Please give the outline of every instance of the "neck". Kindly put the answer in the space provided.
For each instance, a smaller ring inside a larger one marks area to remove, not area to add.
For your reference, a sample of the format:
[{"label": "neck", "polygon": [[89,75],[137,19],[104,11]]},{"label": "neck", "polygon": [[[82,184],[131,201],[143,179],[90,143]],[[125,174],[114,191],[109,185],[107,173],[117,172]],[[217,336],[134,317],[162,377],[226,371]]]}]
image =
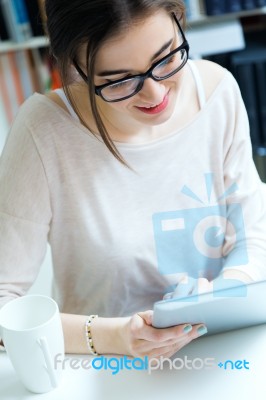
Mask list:
[{"label": "neck", "polygon": [[[123,110],[120,112],[110,107],[109,104],[97,99],[97,104],[100,115],[107,130],[112,140],[116,142],[133,143],[137,144],[146,143],[155,140],[178,130],[188,123],[199,110],[197,99],[197,95],[193,77],[188,66],[184,67],[184,75],[176,97],[173,113],[167,121],[159,125],[149,125],[139,121],[127,114]],[[86,85],[82,84],[77,84],[72,86],[71,90],[77,105],[85,122],[90,129],[97,133],[97,128],[92,115],[88,99],[88,91]]]}]

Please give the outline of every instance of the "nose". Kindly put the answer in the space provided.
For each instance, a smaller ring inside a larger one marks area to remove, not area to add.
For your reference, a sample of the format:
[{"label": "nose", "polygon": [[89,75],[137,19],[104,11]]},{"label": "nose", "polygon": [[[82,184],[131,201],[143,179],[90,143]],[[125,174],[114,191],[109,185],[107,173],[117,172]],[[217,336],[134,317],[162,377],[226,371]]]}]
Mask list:
[{"label": "nose", "polygon": [[153,103],[156,105],[161,103],[162,102],[165,95],[165,89],[164,85],[160,82],[156,81],[151,78],[147,78],[144,82],[143,86],[140,92],[139,93],[143,100],[149,101],[149,103]]}]

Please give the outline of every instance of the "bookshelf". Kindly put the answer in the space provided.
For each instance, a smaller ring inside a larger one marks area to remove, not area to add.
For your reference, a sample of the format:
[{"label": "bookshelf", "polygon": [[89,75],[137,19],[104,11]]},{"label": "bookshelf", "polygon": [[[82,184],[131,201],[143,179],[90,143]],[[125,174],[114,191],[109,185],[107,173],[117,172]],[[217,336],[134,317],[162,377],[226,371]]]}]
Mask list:
[{"label": "bookshelf", "polygon": [[46,20],[44,12],[44,0],[0,0],[0,155],[3,148],[6,137],[10,127],[22,103],[35,92],[43,93],[61,85],[58,72],[48,51],[49,43],[48,38],[44,36],[44,28]]},{"label": "bookshelf", "polygon": [[[238,12],[227,13],[220,15],[209,16],[203,13],[194,17],[193,16],[187,20],[187,31],[193,31],[194,28],[202,25],[203,28],[211,24],[211,25],[247,17],[257,16],[262,15],[266,15],[266,5],[265,7],[257,8],[251,10],[247,10]],[[46,36],[38,36],[24,42],[20,43],[14,42],[9,40],[1,41],[0,39],[0,54],[10,51],[15,51],[25,49],[29,49],[45,47],[49,47],[49,42]]]},{"label": "bookshelf", "polygon": [[[190,56],[193,58],[206,58],[226,53],[230,54],[239,51],[244,50],[246,45],[243,29],[243,20],[250,20],[255,17],[265,17],[266,22],[266,5],[262,7],[216,15],[206,15],[205,0],[189,0],[184,2],[191,5],[190,16],[187,20],[187,25],[186,34],[191,47]],[[1,60],[8,57],[12,61],[12,54],[18,54],[22,57],[21,53],[31,53],[31,57],[39,64],[39,68],[42,68],[41,72],[36,74],[40,77],[46,73],[41,65],[39,53],[44,54],[49,45],[48,39],[44,36],[36,35],[22,42],[17,42],[9,40],[0,40],[0,68],[1,70]],[[0,97],[0,154],[3,143],[3,137],[7,131],[10,125],[10,119],[5,118],[5,111]],[[266,158],[266,137],[264,145],[260,147],[259,156]],[[42,0],[34,0],[34,2],[38,3],[41,10]],[[33,0],[23,0],[32,6]],[[43,23],[45,19],[42,11],[41,11]],[[257,2],[260,0],[253,0],[253,4]],[[7,59],[6,61],[2,65],[7,65]],[[246,0],[234,0],[242,2]],[[226,4],[232,4],[233,0]],[[212,60],[218,62],[217,60]]]},{"label": "bookshelf", "polygon": [[[266,7],[263,8],[237,13],[216,16],[210,18],[215,25],[225,21],[229,21],[236,15],[243,28],[245,44],[243,48],[236,51],[229,51],[225,50],[219,54],[208,55],[204,57],[221,65],[228,69],[234,76],[238,83],[246,108],[249,120],[254,161],[262,181],[266,183]],[[195,29],[202,24],[198,20],[193,27]],[[208,22],[210,17],[207,17]]]},{"label": "bookshelf", "polygon": [[226,13],[225,14],[209,16],[205,14],[197,15],[196,17],[192,17],[187,20],[187,25],[188,29],[198,25],[204,25],[210,23],[214,23],[218,22],[225,21],[247,17],[257,16],[266,14],[266,5],[265,7],[257,8],[250,10],[246,10],[238,12]]},{"label": "bookshelf", "polygon": [[0,55],[7,52],[14,51],[29,49],[33,49],[45,47],[48,47],[49,43],[48,38],[44,36],[40,36],[38,37],[34,37],[26,41],[21,43],[13,42],[9,40],[4,41],[0,41]]}]

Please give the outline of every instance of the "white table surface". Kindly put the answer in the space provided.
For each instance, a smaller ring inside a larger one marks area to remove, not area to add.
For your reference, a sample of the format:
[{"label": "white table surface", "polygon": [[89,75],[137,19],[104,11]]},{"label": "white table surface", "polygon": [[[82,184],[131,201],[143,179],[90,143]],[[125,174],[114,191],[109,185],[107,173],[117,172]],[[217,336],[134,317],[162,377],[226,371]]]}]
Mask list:
[{"label": "white table surface", "polygon": [[[174,357],[182,358],[186,356],[190,359],[211,357],[217,362],[229,359],[234,360],[246,360],[249,364],[250,369],[222,369],[217,366],[212,369],[190,370],[186,369],[176,370],[165,369],[153,371],[149,376],[148,371],[124,370],[115,375],[109,370],[98,371],[94,369],[87,370],[83,368],[76,370],[71,369],[68,361],[59,387],[48,393],[39,395],[28,392],[18,380],[6,353],[0,353],[0,400],[30,399],[51,400],[83,400],[87,399],[100,400],[148,400],[180,399],[189,400],[266,400],[266,325],[257,326],[198,339],[177,353]],[[67,355],[67,357],[78,358],[89,358],[86,356]]]}]

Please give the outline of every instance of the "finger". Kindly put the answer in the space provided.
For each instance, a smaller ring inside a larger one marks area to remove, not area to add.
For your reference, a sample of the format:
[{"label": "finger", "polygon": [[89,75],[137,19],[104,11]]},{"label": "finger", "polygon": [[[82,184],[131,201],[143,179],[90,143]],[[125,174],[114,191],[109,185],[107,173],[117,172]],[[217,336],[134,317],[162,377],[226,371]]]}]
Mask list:
[{"label": "finger", "polygon": [[172,298],[184,297],[190,295],[195,288],[197,281],[197,280],[191,277],[187,276],[183,278],[182,278],[180,282],[178,284],[176,288],[173,293]]},{"label": "finger", "polygon": [[167,355],[171,354],[172,355],[179,351],[184,347],[193,341],[195,339],[192,337],[187,337],[182,340],[165,349],[165,356],[167,353]]},{"label": "finger", "polygon": [[170,358],[188,344],[190,343],[184,343],[182,347],[170,350],[170,351],[158,356],[150,357],[148,358],[151,360],[155,358],[156,359],[160,359],[162,357],[164,359]]},{"label": "finger", "polygon": [[136,339],[143,339],[152,342],[162,342],[171,339],[173,339],[187,332],[192,329],[191,324],[184,324],[177,326],[166,328],[161,329],[151,326],[153,315],[153,310],[149,310],[144,312],[140,312],[132,317],[130,325],[131,335]]},{"label": "finger", "polygon": [[166,300],[174,298],[173,297],[174,292],[170,292],[166,293],[163,297],[163,300]]},{"label": "finger", "polygon": [[198,284],[196,290],[197,290],[197,294],[208,292],[212,292],[213,290],[213,286],[212,282],[210,282],[205,278],[199,278],[198,280]]},{"label": "finger", "polygon": [[[134,348],[134,352],[138,354],[142,354],[146,355],[155,352],[155,354],[162,354],[162,352],[167,352],[171,346],[177,346],[178,348],[178,343],[188,343],[192,340],[195,339],[204,333],[202,330],[204,327],[204,325],[200,324],[192,327],[190,325],[191,330],[188,332],[182,334],[177,337],[161,342],[153,342],[141,339],[135,341],[133,346]],[[184,347],[181,344],[180,348]],[[200,327],[200,333],[198,330]]]},{"label": "finger", "polygon": [[153,312],[152,310],[148,310],[144,312],[140,312],[136,314],[146,323],[146,324],[150,326],[152,325]]},{"label": "finger", "polygon": [[[153,342],[142,339],[137,340],[134,347],[136,351],[144,353],[148,353],[154,349],[158,349],[166,347],[169,347],[178,343],[176,342],[181,342],[185,340],[188,335],[188,332],[184,332],[179,336],[172,339],[169,339],[165,341],[161,342]],[[188,340],[192,340],[193,336],[188,338]]]},{"label": "finger", "polygon": [[153,349],[149,354],[149,357],[155,358],[162,357],[169,357],[169,355],[173,355],[174,354],[180,350],[185,346],[190,343],[193,339],[194,338],[185,338],[187,339],[180,340],[170,345],[165,346],[157,349]]},{"label": "finger", "polygon": [[201,324],[199,325],[193,326],[193,330],[188,334],[184,337],[177,341],[158,348],[155,348],[149,352],[149,356],[152,357],[158,357],[162,356],[165,357],[169,357],[176,353],[177,352],[194,340],[206,333],[207,333],[207,329],[205,325]]},{"label": "finger", "polygon": [[135,338],[145,340],[149,342],[156,343],[162,343],[172,339],[176,339],[181,337],[187,334],[193,327],[189,324],[182,324],[174,327],[166,328],[161,329],[150,326],[143,326],[141,327],[132,325],[132,331]]}]

